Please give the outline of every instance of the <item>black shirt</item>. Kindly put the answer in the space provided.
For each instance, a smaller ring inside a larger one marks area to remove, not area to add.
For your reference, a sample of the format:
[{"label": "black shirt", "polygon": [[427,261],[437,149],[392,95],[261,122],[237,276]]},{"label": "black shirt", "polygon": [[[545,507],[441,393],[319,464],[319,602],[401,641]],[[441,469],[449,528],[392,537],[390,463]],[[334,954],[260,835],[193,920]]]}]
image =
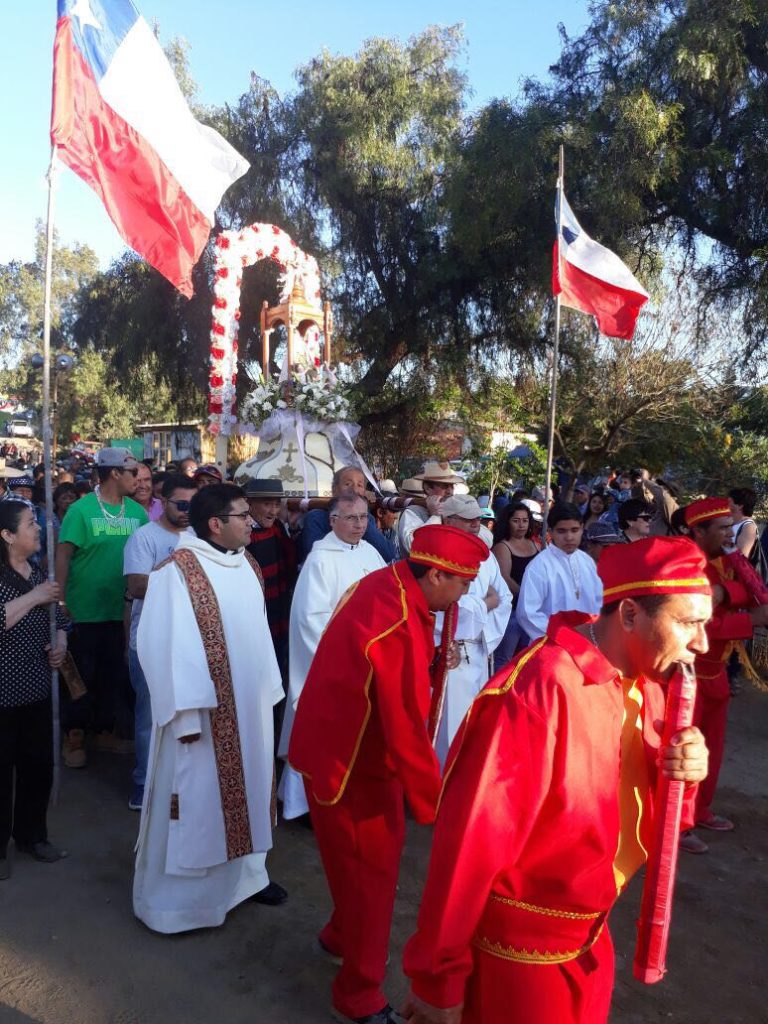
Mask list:
[{"label": "black shirt", "polygon": [[[9,630],[5,628],[6,615],[5,605],[30,591],[46,579],[38,567],[31,566],[32,571],[28,580],[7,566],[0,569],[0,707],[14,707],[33,703],[49,697],[51,690],[51,672],[45,649],[50,643],[49,609],[47,605],[37,605]],[[57,608],[57,629],[64,629],[67,621]]]}]

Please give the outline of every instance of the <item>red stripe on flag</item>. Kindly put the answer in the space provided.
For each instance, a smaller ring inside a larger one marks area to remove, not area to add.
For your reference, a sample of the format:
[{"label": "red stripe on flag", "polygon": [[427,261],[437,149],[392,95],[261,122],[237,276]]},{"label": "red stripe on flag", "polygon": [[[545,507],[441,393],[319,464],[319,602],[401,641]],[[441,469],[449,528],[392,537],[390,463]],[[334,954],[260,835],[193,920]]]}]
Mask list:
[{"label": "red stripe on flag", "polygon": [[558,243],[554,242],[552,284],[554,296],[560,294],[563,304],[596,317],[600,332],[610,337],[630,340],[633,336],[639,311],[647,300],[647,296],[616,287],[581,270],[562,257],[558,261]]},{"label": "red stripe on flag", "polygon": [[193,294],[191,273],[210,235],[211,223],[191,200],[156,152],[138,132],[116,113],[103,99],[91,71],[73,41],[69,18],[61,18],[58,24],[54,46],[54,74],[51,137],[61,159],[97,193],[124,241],[188,297]]}]

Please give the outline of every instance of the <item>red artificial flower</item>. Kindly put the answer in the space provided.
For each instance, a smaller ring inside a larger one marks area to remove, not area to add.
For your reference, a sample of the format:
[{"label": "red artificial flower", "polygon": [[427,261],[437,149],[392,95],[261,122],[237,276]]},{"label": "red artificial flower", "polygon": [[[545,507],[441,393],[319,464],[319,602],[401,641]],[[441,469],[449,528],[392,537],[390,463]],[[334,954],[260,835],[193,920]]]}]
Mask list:
[{"label": "red artificial flower", "polygon": [[211,387],[222,387],[224,382],[222,375],[217,373],[211,373],[209,381]]},{"label": "red artificial flower", "polygon": [[215,307],[221,309],[226,309],[228,304],[226,300],[221,297],[217,297],[214,303]]},{"label": "red artificial flower", "polygon": [[211,350],[210,354],[212,359],[219,360],[223,359],[225,356],[225,350],[222,348],[214,346]]},{"label": "red artificial flower", "polygon": [[272,230],[273,234],[277,235],[281,234],[281,230],[278,226],[274,225],[272,225]]},{"label": "red artificial flower", "polygon": [[234,317],[235,321],[239,321],[241,317],[241,313],[239,309],[235,312]]},{"label": "red artificial flower", "polygon": [[221,401],[217,399],[211,399],[209,403],[209,412],[221,414],[223,411],[223,405]]},{"label": "red artificial flower", "polygon": [[280,250],[278,246],[274,246],[270,255],[273,260],[279,261]]},{"label": "red artificial flower", "polygon": [[212,332],[217,335],[221,336],[226,334],[226,328],[222,325],[214,321],[212,324]]},{"label": "red artificial flower", "polygon": [[216,240],[216,245],[222,249],[226,249],[230,247],[230,240],[226,237],[222,235],[219,235]]},{"label": "red artificial flower", "polygon": [[264,258],[264,253],[262,249],[258,249],[256,252],[256,259],[259,260]]},{"label": "red artificial flower", "polygon": [[225,267],[217,269],[216,274],[218,277],[223,279],[229,277],[229,270]]}]

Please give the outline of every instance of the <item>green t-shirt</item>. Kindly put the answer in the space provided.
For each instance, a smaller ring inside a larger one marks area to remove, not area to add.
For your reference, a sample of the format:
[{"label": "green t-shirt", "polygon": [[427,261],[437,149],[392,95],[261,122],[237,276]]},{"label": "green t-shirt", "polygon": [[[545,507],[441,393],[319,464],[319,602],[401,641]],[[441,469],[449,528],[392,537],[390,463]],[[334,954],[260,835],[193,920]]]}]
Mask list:
[{"label": "green t-shirt", "polygon": [[[147,514],[141,505],[129,498],[125,499],[125,518],[115,520],[104,517],[95,494],[88,494],[71,505],[64,516],[59,535],[59,541],[73,544],[75,548],[70,564],[65,597],[67,606],[75,623],[123,621],[125,584],[123,574],[123,551],[129,537],[140,527],[148,522]],[[119,514],[120,506],[104,502],[104,508],[113,515]]]}]

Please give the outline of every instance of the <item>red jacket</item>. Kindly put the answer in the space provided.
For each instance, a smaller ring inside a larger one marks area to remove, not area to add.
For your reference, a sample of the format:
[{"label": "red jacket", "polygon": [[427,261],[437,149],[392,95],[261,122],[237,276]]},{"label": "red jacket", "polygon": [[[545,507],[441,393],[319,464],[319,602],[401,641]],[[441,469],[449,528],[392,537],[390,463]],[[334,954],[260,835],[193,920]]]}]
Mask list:
[{"label": "red jacket", "polygon": [[[446,1007],[462,1003],[466,978],[472,968],[472,945],[510,961],[550,963],[574,958],[597,937],[618,894],[613,867],[619,840],[619,764],[624,698],[619,674],[597,649],[572,627],[589,621],[589,616],[575,612],[552,615],[547,633],[489,682],[475,701],[451,749],[433,843],[429,873],[416,931],[405,951],[404,967],[417,995],[432,1005]],[[639,836],[646,851],[652,836],[652,803],[665,700],[662,686],[642,679],[642,736],[647,774]],[[695,787],[689,788],[685,818],[689,821]]]},{"label": "red jacket", "polygon": [[440,768],[426,729],[430,698],[430,665],[434,656],[434,620],[422,591],[404,560],[371,574],[349,589],[339,604],[320,641],[298,704],[288,752],[289,763],[306,777],[316,800],[322,804],[335,804],[342,796],[351,771],[356,770],[380,778],[399,778],[417,822],[433,822],[440,788]]},{"label": "red jacket", "polygon": [[705,696],[728,698],[729,688],[725,664],[729,657],[734,642],[750,639],[753,631],[753,625],[746,609],[759,606],[765,588],[747,559],[737,550],[710,560],[707,565],[707,575],[712,585],[720,584],[725,593],[725,600],[714,609],[713,615],[706,628],[709,649],[706,655],[698,655],[695,664],[698,686]]}]

